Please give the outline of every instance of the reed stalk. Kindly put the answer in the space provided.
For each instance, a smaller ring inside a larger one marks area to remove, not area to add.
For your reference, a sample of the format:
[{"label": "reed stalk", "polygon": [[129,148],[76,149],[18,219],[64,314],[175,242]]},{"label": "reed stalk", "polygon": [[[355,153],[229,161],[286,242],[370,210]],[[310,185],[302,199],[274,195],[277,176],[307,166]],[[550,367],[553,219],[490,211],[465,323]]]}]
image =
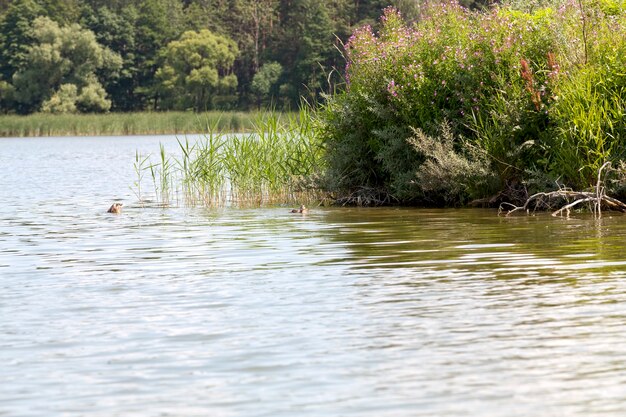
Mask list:
[{"label": "reed stalk", "polygon": [[150,171],[157,203],[165,206],[172,205],[178,195],[182,196],[184,204],[188,206],[252,206],[306,202],[319,199],[320,193],[315,186],[315,177],[322,168],[323,149],[318,137],[311,127],[311,116],[306,109],[297,115],[284,115],[273,112],[258,115],[253,124],[255,132],[242,134],[225,134],[220,132],[218,119],[207,125],[207,133],[199,140],[192,144],[187,138],[178,140],[179,156],[168,156],[161,144],[157,162],[143,162],[144,169]]}]

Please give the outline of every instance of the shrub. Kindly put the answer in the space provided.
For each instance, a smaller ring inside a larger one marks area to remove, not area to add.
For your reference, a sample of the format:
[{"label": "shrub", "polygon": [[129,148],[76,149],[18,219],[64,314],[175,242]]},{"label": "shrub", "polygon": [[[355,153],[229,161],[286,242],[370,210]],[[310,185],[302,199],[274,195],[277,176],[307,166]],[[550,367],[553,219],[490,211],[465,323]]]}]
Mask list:
[{"label": "shrub", "polygon": [[[584,187],[593,183],[593,173],[605,161],[621,158],[626,151],[624,108],[626,83],[623,69],[626,61],[626,14],[609,0],[598,4],[580,0],[539,7],[529,11],[509,6],[497,6],[482,12],[470,11],[453,2],[427,6],[417,24],[408,26],[396,10],[388,7],[381,19],[380,31],[375,33],[367,26],[356,31],[346,45],[345,90],[327,100],[320,111],[321,131],[328,150],[329,186],[340,192],[348,193],[361,186],[384,189],[402,202],[414,202],[423,199],[424,186],[416,186],[415,181],[425,181],[435,167],[425,148],[426,144],[448,154],[453,165],[460,167],[468,149],[477,149],[489,158],[489,165],[502,185],[528,181],[530,172],[542,172],[571,186]],[[451,175],[440,192],[458,197],[440,199],[447,203],[458,200],[463,193],[451,190]],[[420,147],[408,139],[416,132],[444,142],[436,146],[437,140],[422,140]],[[437,132],[444,121],[450,126],[450,139]],[[490,187],[476,187],[474,192],[493,192]]]},{"label": "shrub", "polygon": [[408,143],[413,146],[416,152],[424,156],[424,162],[419,167],[415,174],[415,183],[423,193],[423,200],[446,205],[457,205],[479,197],[487,191],[494,191],[494,185],[499,184],[491,168],[489,158],[478,149],[464,142],[460,142],[463,149],[459,152],[455,148],[455,143],[460,143],[454,137],[451,129],[448,123],[444,122],[440,128],[440,134],[436,137],[429,136],[420,129],[415,129],[414,136],[408,139]]}]

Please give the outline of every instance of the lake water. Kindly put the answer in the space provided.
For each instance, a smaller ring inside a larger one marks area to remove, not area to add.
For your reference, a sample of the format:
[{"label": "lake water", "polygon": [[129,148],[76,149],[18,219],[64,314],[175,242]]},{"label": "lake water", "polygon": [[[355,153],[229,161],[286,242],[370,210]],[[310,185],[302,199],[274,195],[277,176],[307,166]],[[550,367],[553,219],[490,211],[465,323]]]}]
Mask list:
[{"label": "lake water", "polygon": [[[177,143],[173,137],[0,139],[0,416],[499,416],[626,416],[626,216],[614,215],[597,220],[582,215],[568,220],[546,216],[500,218],[492,210],[460,210],[315,208],[306,216],[289,214],[287,207],[251,209],[141,208],[132,190],[135,150],[157,153],[160,140],[173,150]],[[122,216],[104,213],[113,200],[126,203]]]}]

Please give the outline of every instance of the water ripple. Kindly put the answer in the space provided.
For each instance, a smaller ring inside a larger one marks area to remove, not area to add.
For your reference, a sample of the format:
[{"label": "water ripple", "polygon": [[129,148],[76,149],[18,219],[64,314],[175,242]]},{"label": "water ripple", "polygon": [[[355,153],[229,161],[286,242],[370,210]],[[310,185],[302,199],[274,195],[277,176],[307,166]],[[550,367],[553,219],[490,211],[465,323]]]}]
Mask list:
[{"label": "water ripple", "polygon": [[[183,416],[467,416],[620,416],[624,414],[626,305],[625,217],[555,219],[549,216],[501,218],[486,210],[460,210],[315,208],[306,217],[290,215],[287,208],[237,209],[142,208],[130,189],[135,148],[158,150],[158,138],[74,139],[0,140],[0,160],[9,175],[0,179],[4,197],[13,203],[0,208],[0,416],[90,415]],[[126,203],[122,216],[104,214],[112,195]]]}]

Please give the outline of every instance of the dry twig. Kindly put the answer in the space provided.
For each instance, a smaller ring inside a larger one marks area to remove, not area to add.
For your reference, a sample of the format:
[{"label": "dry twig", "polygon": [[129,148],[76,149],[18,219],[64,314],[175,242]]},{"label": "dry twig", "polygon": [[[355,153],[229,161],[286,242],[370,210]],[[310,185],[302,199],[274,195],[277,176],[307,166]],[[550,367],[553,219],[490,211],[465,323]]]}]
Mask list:
[{"label": "dry twig", "polygon": [[[499,216],[502,212],[506,217],[518,211],[524,211],[528,214],[532,206],[533,211],[542,208],[554,210],[551,216],[558,216],[565,213],[568,218],[572,208],[584,203],[591,203],[591,210],[596,217],[600,218],[603,206],[610,210],[614,210],[626,212],[626,204],[612,197],[606,195],[606,191],[602,177],[602,172],[612,164],[607,162],[598,169],[597,183],[594,191],[574,191],[563,188],[553,192],[543,192],[537,193],[529,197],[523,206],[519,206],[509,203],[502,203],[499,208]],[[566,201],[565,205],[555,210],[553,203],[555,200],[559,202]]]}]

